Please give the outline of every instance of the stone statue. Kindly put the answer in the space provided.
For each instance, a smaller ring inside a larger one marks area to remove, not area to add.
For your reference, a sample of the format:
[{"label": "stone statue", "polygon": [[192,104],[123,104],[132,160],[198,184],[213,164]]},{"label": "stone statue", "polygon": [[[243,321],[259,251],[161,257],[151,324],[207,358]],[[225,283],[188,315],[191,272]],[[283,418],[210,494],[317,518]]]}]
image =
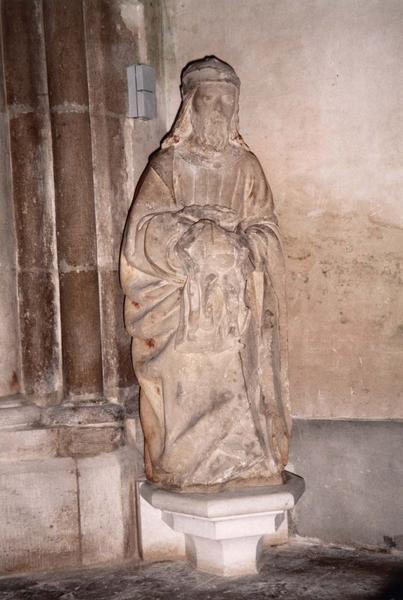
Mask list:
[{"label": "stone statue", "polygon": [[232,67],[213,56],[189,64],[182,74],[182,104],[172,129],[150,161],[143,175],[126,227],[121,259],[121,278],[125,296],[125,323],[133,339],[132,352],[134,368],[140,384],[140,414],[145,440],[145,464],[147,479],[162,487],[182,491],[215,491],[231,488],[282,483],[284,466],[287,462],[290,422],[288,401],[285,284],[284,262],[271,191],[259,163],[238,132],[238,105],[240,82]]}]

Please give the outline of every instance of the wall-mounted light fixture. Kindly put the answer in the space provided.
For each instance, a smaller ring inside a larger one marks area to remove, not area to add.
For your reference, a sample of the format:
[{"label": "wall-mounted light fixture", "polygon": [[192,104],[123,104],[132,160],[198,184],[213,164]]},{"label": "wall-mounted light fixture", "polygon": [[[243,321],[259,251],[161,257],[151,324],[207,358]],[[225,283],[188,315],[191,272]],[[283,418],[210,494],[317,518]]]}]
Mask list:
[{"label": "wall-mounted light fixture", "polygon": [[155,82],[155,71],[152,66],[140,64],[127,66],[128,94],[128,116],[130,117],[148,120],[152,119],[156,117],[156,105]]}]

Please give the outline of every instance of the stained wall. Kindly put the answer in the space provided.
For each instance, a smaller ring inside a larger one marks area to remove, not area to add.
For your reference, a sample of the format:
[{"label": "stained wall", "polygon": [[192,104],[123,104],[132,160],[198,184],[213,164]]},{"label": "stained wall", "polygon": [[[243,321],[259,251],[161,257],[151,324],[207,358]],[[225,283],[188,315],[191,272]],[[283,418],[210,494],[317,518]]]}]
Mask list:
[{"label": "stained wall", "polygon": [[402,161],[403,149],[402,74],[403,46],[403,7],[401,1],[363,1],[259,0],[182,1],[168,0],[166,7],[167,31],[174,30],[171,54],[167,56],[168,121],[173,120],[179,101],[178,82],[181,68],[189,61],[213,53],[233,65],[242,80],[240,118],[243,137],[260,159],[273,190],[288,261],[290,376],[293,415],[303,417],[403,418],[403,389],[401,373],[403,346],[403,298],[401,292],[401,261],[403,256]]}]

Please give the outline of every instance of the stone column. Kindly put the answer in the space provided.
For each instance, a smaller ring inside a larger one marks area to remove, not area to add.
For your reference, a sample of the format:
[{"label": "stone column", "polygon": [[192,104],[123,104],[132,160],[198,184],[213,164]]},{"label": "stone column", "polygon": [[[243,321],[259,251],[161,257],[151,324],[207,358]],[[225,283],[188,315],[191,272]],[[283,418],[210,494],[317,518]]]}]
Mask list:
[{"label": "stone column", "polygon": [[53,146],[58,258],[60,281],[61,326],[63,345],[63,366],[64,394],[67,399],[87,399],[101,398],[103,389],[102,380],[99,297],[97,266],[97,236],[95,219],[90,121],[88,103],[88,87],[83,16],[81,0],[45,0],[43,4],[46,47],[47,70]]},{"label": "stone column", "polygon": [[[45,405],[59,402],[62,393],[61,376],[61,348],[59,314],[59,296],[56,254],[56,233],[54,225],[54,196],[51,141],[41,6],[40,0],[2,0],[2,22],[6,99],[9,121],[11,164],[17,248],[19,315],[22,375],[20,390],[39,404]],[[12,221],[7,224],[11,236]],[[12,246],[8,246],[7,252],[12,252]]]},{"label": "stone column", "polygon": [[124,143],[124,131],[126,108],[126,65],[134,61],[135,41],[131,33],[122,24],[118,4],[112,0],[108,2],[93,0],[83,2],[88,70],[88,84],[93,160],[94,197],[98,236],[97,251],[98,273],[100,284],[100,302],[102,333],[102,353],[104,394],[110,401],[121,401],[122,391],[133,385],[134,377],[130,357],[130,339],[125,331],[123,321],[123,295],[120,287],[118,270],[120,246],[130,195],[127,190],[127,168]]},{"label": "stone column", "polygon": [[2,45],[0,45],[0,212],[1,216],[0,221],[0,398],[16,394],[20,391],[19,331],[18,325],[16,266],[16,247],[12,193],[9,136],[9,126],[5,95]]},{"label": "stone column", "polygon": [[123,296],[119,280],[119,257],[123,229],[136,184],[151,152],[156,149],[166,130],[162,101],[158,107],[158,118],[148,122],[127,118],[127,92],[126,67],[131,64],[143,62],[153,65],[157,71],[157,81],[162,81],[162,59],[160,26],[160,6],[149,3],[127,3],[120,0],[83,0],[87,59],[89,100],[92,142],[95,209],[98,235],[97,251],[100,286],[100,298],[104,395],[110,400],[123,402],[129,400],[127,405],[133,408],[133,399],[137,393],[130,355],[130,339],[124,328],[123,315]]}]

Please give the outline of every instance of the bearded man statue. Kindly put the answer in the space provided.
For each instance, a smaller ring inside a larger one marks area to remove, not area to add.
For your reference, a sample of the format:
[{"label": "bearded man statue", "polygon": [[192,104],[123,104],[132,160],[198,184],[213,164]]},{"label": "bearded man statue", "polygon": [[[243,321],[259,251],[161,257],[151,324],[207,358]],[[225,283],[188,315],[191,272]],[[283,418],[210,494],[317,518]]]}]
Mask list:
[{"label": "bearded man statue", "polygon": [[121,257],[121,279],[125,295],[125,324],[132,338],[133,365],[140,385],[140,415],[145,441],[145,467],[147,479],[164,488],[186,491],[214,491],[231,488],[282,483],[284,466],[287,462],[290,421],[288,401],[285,284],[284,261],[271,192],[259,162],[240,136],[238,129],[238,106],[240,82],[231,66],[213,56],[189,64],[182,73],[182,104],[172,129],[150,161],[142,177],[127,223]]}]

